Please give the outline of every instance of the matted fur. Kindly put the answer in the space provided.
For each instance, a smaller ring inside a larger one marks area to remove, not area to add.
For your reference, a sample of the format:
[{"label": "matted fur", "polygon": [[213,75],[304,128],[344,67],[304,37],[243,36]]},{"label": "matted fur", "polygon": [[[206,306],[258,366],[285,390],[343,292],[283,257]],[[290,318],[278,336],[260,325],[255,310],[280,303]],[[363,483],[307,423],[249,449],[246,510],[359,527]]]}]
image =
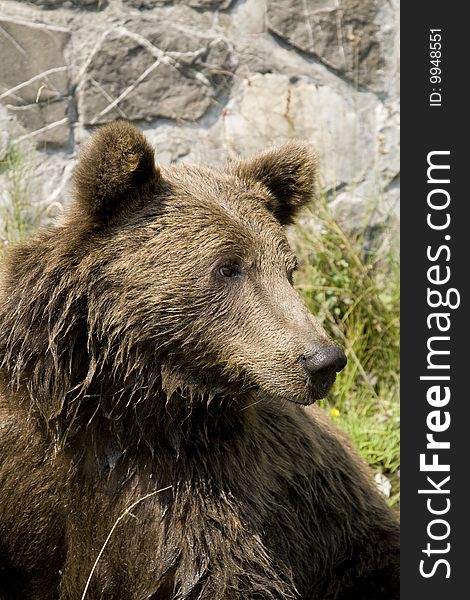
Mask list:
[{"label": "matted fur", "polygon": [[[323,387],[306,377],[298,357],[333,344],[288,282],[294,259],[282,229],[312,195],[316,165],[310,149],[298,141],[219,170],[192,166],[156,168],[152,150],[140,132],[124,122],[99,129],[84,149],[75,177],[75,200],[62,222],[12,250],[3,270],[0,293],[0,593],[2,600],[79,599],[109,532],[127,508],[155,490],[171,487],[142,501],[116,527],[94,569],[86,595],[87,599],[220,600],[398,599],[398,525],[373,485],[370,474],[346,441],[318,409],[301,407],[323,394]],[[235,277],[224,277],[220,265],[235,269]]]}]

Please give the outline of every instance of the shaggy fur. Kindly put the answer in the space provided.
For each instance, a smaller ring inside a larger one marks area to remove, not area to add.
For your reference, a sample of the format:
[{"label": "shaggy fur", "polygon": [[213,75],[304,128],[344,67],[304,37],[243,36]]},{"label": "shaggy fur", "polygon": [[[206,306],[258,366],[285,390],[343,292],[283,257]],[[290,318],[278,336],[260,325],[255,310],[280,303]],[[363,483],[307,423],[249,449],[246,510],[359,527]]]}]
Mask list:
[{"label": "shaggy fur", "polygon": [[[5,265],[0,291],[0,599],[5,600],[79,600],[86,588],[86,599],[128,600],[275,600],[365,600],[398,598],[398,526],[366,470],[342,436],[315,407],[303,408],[326,394],[339,367],[308,375],[302,357],[319,357],[332,343],[289,283],[296,263],[282,228],[311,197],[316,165],[309,148],[296,142],[219,170],[196,167],[155,167],[152,150],[141,133],[123,122],[102,127],[85,147],[75,174],[75,201],[59,224],[12,250]],[[137,504],[129,514],[125,510],[151,492],[157,492]]]}]

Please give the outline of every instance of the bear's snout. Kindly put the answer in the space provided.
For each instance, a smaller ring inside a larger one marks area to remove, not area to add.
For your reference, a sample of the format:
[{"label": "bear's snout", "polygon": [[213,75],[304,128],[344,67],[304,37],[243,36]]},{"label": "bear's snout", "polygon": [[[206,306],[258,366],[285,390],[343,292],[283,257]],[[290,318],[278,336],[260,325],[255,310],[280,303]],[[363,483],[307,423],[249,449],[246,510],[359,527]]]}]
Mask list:
[{"label": "bear's snout", "polygon": [[300,362],[304,370],[308,375],[311,385],[315,391],[315,395],[319,398],[323,397],[327,394],[335,379],[336,373],[341,371],[346,365],[347,359],[342,349],[334,344],[328,344],[314,350],[316,351],[307,351],[300,357]]},{"label": "bear's snout", "polygon": [[309,376],[313,376],[323,372],[326,373],[331,372],[336,373],[341,371],[347,365],[347,359],[342,349],[338,346],[332,344],[323,347],[313,352],[306,352],[301,358],[301,363]]}]

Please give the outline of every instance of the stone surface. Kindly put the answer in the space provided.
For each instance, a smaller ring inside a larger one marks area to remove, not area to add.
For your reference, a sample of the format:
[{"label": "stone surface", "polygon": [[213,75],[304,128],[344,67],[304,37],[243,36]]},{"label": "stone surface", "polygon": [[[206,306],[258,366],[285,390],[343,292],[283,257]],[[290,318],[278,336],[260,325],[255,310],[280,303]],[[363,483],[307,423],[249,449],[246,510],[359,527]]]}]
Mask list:
[{"label": "stone surface", "polygon": [[234,3],[230,13],[226,15],[223,13],[219,16],[221,22],[234,38],[237,44],[244,41],[248,42],[252,35],[257,35],[257,41],[263,38],[260,34],[265,33],[265,16],[266,8],[265,3],[258,0],[243,0],[242,2],[238,1]]},{"label": "stone surface", "polygon": [[290,0],[268,0],[267,16],[269,30],[294,47],[321,60],[359,86],[365,86],[375,89],[381,88],[383,83],[381,75],[384,65],[383,49],[380,41],[379,26],[377,22],[378,0]]},{"label": "stone surface", "polygon": [[10,139],[9,123],[10,119],[6,109],[0,103],[0,162],[3,161],[6,154]]},{"label": "stone surface", "polygon": [[42,212],[44,222],[48,222],[61,213],[64,205],[70,201],[71,197],[71,180],[74,167],[76,161],[58,153],[54,153],[45,160],[43,155],[39,156],[34,166],[34,172],[33,176],[35,184],[34,193],[40,201],[40,209]]},{"label": "stone surface", "polygon": [[[233,0],[184,0],[182,3],[194,8],[201,9],[225,9],[229,7]],[[161,6],[176,4],[178,4],[178,1],[172,0],[123,0],[123,3],[139,9],[152,9]]]},{"label": "stone surface", "polygon": [[167,123],[156,129],[149,129],[144,132],[156,151],[157,162],[164,164],[178,163],[183,162],[193,164],[210,164],[216,166],[223,164],[228,159],[223,139],[223,130],[219,120],[213,126],[206,128],[200,128],[196,130],[190,126],[178,125]]},{"label": "stone surface", "polygon": [[157,0],[122,0],[124,4],[127,4],[141,10],[144,9],[150,10],[159,6],[167,6],[173,4],[185,4],[193,8],[197,8],[203,10],[227,9],[232,4],[233,0]]},{"label": "stone surface", "polygon": [[377,100],[373,94],[356,94],[353,100],[343,96],[328,86],[318,86],[302,78],[292,84],[288,76],[275,74],[258,74],[243,82],[224,112],[225,139],[229,154],[233,157],[254,153],[272,144],[277,144],[292,138],[302,138],[312,143],[319,155],[322,184],[328,189],[361,180],[372,166],[376,152],[375,125]]},{"label": "stone surface", "polygon": [[380,492],[387,498],[389,498],[392,485],[390,481],[386,476],[379,472],[374,475],[374,480]]},{"label": "stone surface", "polygon": [[194,8],[207,9],[224,9],[229,8],[233,1],[234,0],[189,0],[189,5]]},{"label": "stone surface", "polygon": [[398,229],[399,215],[399,182],[393,182],[384,188],[379,182],[365,181],[356,186],[342,190],[332,195],[332,199],[329,205],[333,215],[346,230],[358,232],[363,232],[368,229],[379,231],[385,228],[391,228]]},{"label": "stone surface", "polygon": [[152,9],[158,7],[165,6],[173,4],[173,0],[122,0],[124,5],[132,7],[140,10],[147,9]]},{"label": "stone surface", "polygon": [[64,60],[63,51],[70,35],[66,29],[13,19],[2,18],[0,22],[0,53],[2,57],[0,72],[0,100],[17,119],[37,142],[61,145],[67,144],[69,140],[69,129],[67,117],[68,97],[67,67]]},{"label": "stone surface", "polygon": [[28,0],[29,3],[45,8],[49,9],[58,8],[94,8],[99,9],[103,7],[107,4],[107,0]]},{"label": "stone surface", "polygon": [[0,96],[0,157],[13,144],[37,144],[34,155],[35,199],[42,206],[69,201],[68,183],[78,149],[96,125],[117,118],[128,118],[144,129],[161,164],[180,162],[218,164],[237,156],[246,156],[292,137],[309,140],[320,155],[320,183],[334,213],[344,226],[357,231],[367,226],[372,240],[375,232],[396,229],[399,213],[400,167],[399,158],[399,0],[31,0],[0,0],[0,53]]},{"label": "stone surface", "polygon": [[157,117],[170,119],[195,121],[203,115],[230,83],[230,75],[235,66],[228,43],[223,39],[202,34],[189,36],[186,32],[173,27],[155,23],[139,33],[130,29],[121,28],[115,32],[107,33],[90,62],[80,83],[78,101],[79,111],[85,124],[99,124],[119,118],[151,120]]},{"label": "stone surface", "polygon": [[395,178],[400,172],[400,117],[398,100],[388,103],[379,105],[377,109],[378,134],[379,142],[378,152],[376,157],[381,180],[387,183]]}]

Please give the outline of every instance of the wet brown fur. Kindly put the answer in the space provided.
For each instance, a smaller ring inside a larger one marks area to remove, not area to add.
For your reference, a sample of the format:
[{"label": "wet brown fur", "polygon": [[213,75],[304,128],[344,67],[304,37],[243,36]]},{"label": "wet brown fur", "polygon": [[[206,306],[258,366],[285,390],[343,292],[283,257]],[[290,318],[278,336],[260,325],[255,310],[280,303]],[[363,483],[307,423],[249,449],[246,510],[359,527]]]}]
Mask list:
[{"label": "wet brown fur", "polygon": [[[371,476],[347,442],[318,409],[298,405],[312,403],[317,392],[298,362],[303,351],[332,343],[287,281],[294,261],[282,228],[312,196],[316,166],[309,148],[297,141],[219,170],[192,166],[157,168],[145,136],[122,121],[100,129],[85,147],[75,175],[75,201],[59,224],[10,251],[0,283],[0,599],[6,600],[80,599],[95,560],[116,520],[139,498],[167,486],[172,487],[141,502],[119,522],[94,570],[87,599],[220,600],[250,599],[363,600],[398,598],[398,525],[371,482]],[[229,280],[220,277],[220,265],[235,265],[241,275]]]}]

